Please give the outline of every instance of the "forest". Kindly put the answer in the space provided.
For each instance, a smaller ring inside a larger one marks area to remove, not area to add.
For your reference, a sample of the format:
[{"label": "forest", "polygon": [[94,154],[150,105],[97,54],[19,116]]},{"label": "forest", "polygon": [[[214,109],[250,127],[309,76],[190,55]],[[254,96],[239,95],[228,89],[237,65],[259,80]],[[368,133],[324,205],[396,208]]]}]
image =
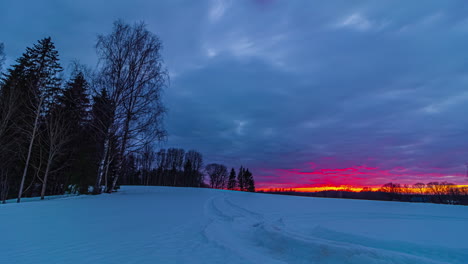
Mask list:
[{"label": "forest", "polygon": [[[148,30],[143,22],[131,25],[117,19],[111,33],[98,36],[95,46],[98,63],[94,68],[76,62],[72,63],[71,70],[65,71],[60,62],[59,53],[51,37],[45,37],[29,48],[9,68],[5,66],[4,46],[0,43],[0,199],[4,204],[7,199],[16,199],[19,203],[22,197],[29,197],[65,194],[99,194],[103,192],[111,193],[123,185],[152,185],[220,188],[245,191],[255,191],[254,180],[249,170],[241,167],[236,175],[234,168],[229,175],[225,165],[215,163],[204,166],[202,154],[196,151],[173,148],[156,150],[155,146],[168,138],[163,122],[166,111],[161,94],[170,81],[161,55],[162,41]],[[209,184],[205,184],[205,175],[208,175]]]}]

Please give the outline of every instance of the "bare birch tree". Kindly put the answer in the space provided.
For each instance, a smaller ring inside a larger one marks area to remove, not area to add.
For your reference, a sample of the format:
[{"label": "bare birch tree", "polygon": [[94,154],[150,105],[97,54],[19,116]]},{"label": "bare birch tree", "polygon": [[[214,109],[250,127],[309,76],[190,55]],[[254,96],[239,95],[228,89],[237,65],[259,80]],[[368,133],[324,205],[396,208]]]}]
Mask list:
[{"label": "bare birch tree", "polygon": [[[145,23],[137,23],[133,25],[126,24],[120,20],[114,23],[113,33],[106,35],[98,36],[98,41],[96,46],[100,61],[100,67],[99,82],[101,86],[105,87],[115,105],[112,125],[107,134],[107,139],[112,132],[110,129],[114,129],[120,141],[120,147],[118,151],[117,174],[110,185],[105,192],[112,192],[116,185],[122,170],[124,157],[130,153],[142,147],[147,142],[151,140],[161,140],[165,135],[161,120],[165,111],[161,101],[161,91],[166,84],[168,78],[160,53],[162,46],[158,37],[147,30]],[[105,144],[107,153],[109,150],[109,144]]]}]

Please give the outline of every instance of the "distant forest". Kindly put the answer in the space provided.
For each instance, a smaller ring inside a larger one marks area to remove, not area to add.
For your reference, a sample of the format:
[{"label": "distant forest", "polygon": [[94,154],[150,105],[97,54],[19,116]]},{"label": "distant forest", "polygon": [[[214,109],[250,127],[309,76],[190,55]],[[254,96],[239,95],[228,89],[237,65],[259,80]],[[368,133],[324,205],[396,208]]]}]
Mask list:
[{"label": "distant forest", "polygon": [[[95,47],[99,63],[94,70],[75,62],[67,78],[59,61],[59,54],[50,36],[42,39],[27,49],[14,65],[4,70],[3,65],[5,61],[4,46],[0,42],[0,201],[13,198],[20,202],[22,197],[54,195],[69,193],[93,194],[110,193],[123,184],[204,187],[219,188],[247,191],[255,191],[254,178],[248,169],[240,168],[237,173],[233,168],[229,174],[226,166],[219,164],[203,165],[202,155],[195,150],[186,151],[173,148],[154,151],[155,143],[165,140],[167,136],[162,122],[166,112],[160,93],[168,84],[168,75],[161,56],[162,44],[158,37],[147,30],[144,22],[131,25],[119,20],[114,23],[113,31],[109,34],[99,35]],[[205,173],[208,177],[209,184],[205,183]]]},{"label": "distant forest", "polygon": [[[161,149],[157,152],[152,151],[151,148],[145,147],[141,152],[136,155],[130,155],[125,166],[125,170],[119,182],[123,185],[142,185],[165,186],[200,187],[246,191],[255,192],[255,182],[252,173],[246,168],[240,167],[237,173],[233,167],[229,174],[226,165],[214,163],[203,166],[203,158],[202,154],[194,150],[187,151],[175,148]],[[204,182],[207,175],[208,184]]]},{"label": "distant forest", "polygon": [[369,200],[395,201],[410,202],[436,203],[443,204],[468,205],[468,187],[464,186],[459,186],[455,184],[447,182],[430,182],[426,184],[422,183],[416,183],[412,185],[403,185],[390,182],[375,190],[366,186],[360,191],[353,191],[349,189],[339,190],[331,190],[316,192],[297,192],[292,189],[272,189],[265,191],[259,191],[261,192],[277,194],[304,196],[316,197],[337,198],[362,199]]}]

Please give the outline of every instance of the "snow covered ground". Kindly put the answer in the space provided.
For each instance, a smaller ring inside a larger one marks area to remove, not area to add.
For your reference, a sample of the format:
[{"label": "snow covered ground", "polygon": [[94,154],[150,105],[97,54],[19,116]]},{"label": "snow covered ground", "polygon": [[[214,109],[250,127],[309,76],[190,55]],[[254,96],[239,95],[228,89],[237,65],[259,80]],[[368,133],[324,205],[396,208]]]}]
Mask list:
[{"label": "snow covered ground", "polygon": [[224,263],[359,263],[468,263],[468,207],[443,205],[313,198],[246,193],[207,189],[156,187],[131,187],[125,186],[117,193],[110,195],[82,196],[0,205],[0,263]]}]

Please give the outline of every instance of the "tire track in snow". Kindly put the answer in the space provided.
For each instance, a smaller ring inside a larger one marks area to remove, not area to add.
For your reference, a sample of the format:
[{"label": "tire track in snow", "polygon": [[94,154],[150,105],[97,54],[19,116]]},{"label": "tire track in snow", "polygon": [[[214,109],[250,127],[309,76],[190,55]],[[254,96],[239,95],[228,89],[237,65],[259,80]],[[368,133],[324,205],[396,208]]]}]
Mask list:
[{"label": "tire track in snow", "polygon": [[227,198],[223,195],[210,198],[205,205],[205,212],[210,219],[204,230],[204,236],[209,241],[220,247],[229,251],[240,258],[239,263],[260,263],[283,264],[284,262],[272,258],[267,254],[263,254],[257,250],[255,246],[251,241],[250,235],[255,228],[260,224],[258,216],[254,216],[231,205],[227,202]]},{"label": "tire track in snow", "polygon": [[[267,219],[261,214],[253,212],[230,201],[225,195],[212,197],[205,206],[205,212],[212,220],[206,227],[204,232],[207,239],[224,248],[234,252],[238,255],[252,263],[344,263],[354,264],[369,263],[394,264],[405,263],[409,264],[418,263],[438,264],[445,263],[406,253],[375,247],[371,247],[352,242],[344,242],[322,237],[317,237],[288,231],[281,218],[275,221]],[[328,233],[333,237],[333,232]]]}]

